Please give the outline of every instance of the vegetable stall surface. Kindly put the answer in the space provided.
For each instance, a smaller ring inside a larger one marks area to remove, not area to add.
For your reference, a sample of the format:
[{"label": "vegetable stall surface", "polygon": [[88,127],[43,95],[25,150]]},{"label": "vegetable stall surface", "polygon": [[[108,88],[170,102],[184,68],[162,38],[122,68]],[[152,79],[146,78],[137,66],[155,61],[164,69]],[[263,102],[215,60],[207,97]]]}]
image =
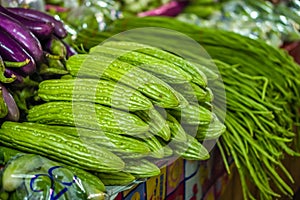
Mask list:
[{"label": "vegetable stall surface", "polygon": [[[185,51],[178,42],[177,33],[174,37],[160,33],[160,38],[168,38],[168,40],[157,40],[157,46],[163,48],[172,45],[172,49],[182,49],[181,55],[192,60],[198,65],[209,66],[215,64],[217,65],[225,85],[226,97],[217,95],[218,86],[214,87],[215,107],[217,116],[221,118],[226,116],[225,123],[226,131],[221,137],[221,141],[218,145],[227,164],[227,155],[232,156],[238,169],[245,199],[272,199],[283,195],[292,196],[293,192],[290,187],[278,173],[278,169],[282,170],[289,181],[294,182],[281,162],[285,154],[296,156],[300,154],[290,149],[298,134],[294,129],[299,123],[300,69],[287,52],[268,45],[263,40],[255,40],[230,32],[208,28],[203,28],[165,17],[148,17],[138,18],[133,17],[116,20],[106,32],[93,34],[93,39],[89,36],[92,32],[85,30],[78,34],[74,42],[78,45],[83,45],[87,50],[110,37],[118,33],[132,29],[142,28],[140,34],[127,40],[131,42],[138,38],[146,45],[151,45],[156,36],[147,33],[142,27],[153,27],[170,29],[183,33],[195,40],[204,48],[213,59],[211,60],[189,51]],[[247,181],[252,182],[259,190],[259,197],[253,197],[248,188]],[[227,103],[227,113],[219,110],[218,103]],[[211,128],[216,133],[224,128],[216,125],[217,129]],[[275,193],[271,183],[281,192]],[[200,128],[203,132],[205,129]]]}]

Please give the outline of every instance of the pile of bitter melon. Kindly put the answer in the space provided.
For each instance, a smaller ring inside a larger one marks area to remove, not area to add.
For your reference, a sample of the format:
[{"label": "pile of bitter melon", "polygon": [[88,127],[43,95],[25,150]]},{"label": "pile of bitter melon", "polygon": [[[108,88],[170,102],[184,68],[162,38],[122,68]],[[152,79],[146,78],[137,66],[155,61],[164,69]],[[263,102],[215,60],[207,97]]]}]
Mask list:
[{"label": "pile of bitter melon", "polygon": [[[102,180],[105,185],[119,185],[128,183],[138,178],[144,178],[159,175],[160,171],[157,161],[161,159],[180,156],[190,160],[205,160],[209,158],[209,153],[202,141],[216,139],[225,131],[225,127],[212,110],[213,93],[208,86],[208,78],[199,66],[195,65],[176,55],[155,47],[131,42],[111,42],[90,49],[90,53],[73,55],[67,60],[66,65],[69,74],[57,79],[44,80],[40,83],[37,93],[41,103],[30,108],[25,122],[3,122],[0,131],[0,140],[3,145],[24,152],[41,155],[61,163],[88,171],[92,173]],[[217,80],[218,75],[206,68]],[[137,47],[135,51],[125,49],[127,47]]]}]

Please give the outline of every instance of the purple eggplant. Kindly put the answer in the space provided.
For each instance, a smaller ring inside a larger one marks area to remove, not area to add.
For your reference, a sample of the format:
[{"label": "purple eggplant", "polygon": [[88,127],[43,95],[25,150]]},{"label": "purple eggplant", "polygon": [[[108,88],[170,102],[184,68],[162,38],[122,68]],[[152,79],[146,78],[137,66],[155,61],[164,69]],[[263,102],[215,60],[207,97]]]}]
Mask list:
[{"label": "purple eggplant", "polygon": [[13,18],[18,21],[24,26],[32,32],[38,39],[43,40],[49,38],[52,34],[54,30],[54,24],[51,22],[44,22],[33,20],[29,18],[18,15],[12,12],[0,5],[0,12],[5,14]]},{"label": "purple eggplant", "polygon": [[64,23],[56,19],[52,16],[50,15],[37,10],[32,9],[20,8],[6,8],[10,11],[16,14],[33,19],[38,21],[49,22],[53,23],[54,25],[54,33],[57,37],[61,38],[65,38],[67,35],[67,31],[64,27]]},{"label": "purple eggplant", "polygon": [[28,64],[23,67],[17,69],[17,71],[25,75],[33,74],[36,70],[36,64],[34,60],[31,56],[21,45],[5,32],[0,30],[0,53],[4,61],[5,60],[15,62],[21,62],[27,59],[31,60]]},{"label": "purple eggplant", "polygon": [[32,32],[31,32],[26,28],[19,22],[13,18],[5,14],[0,12],[0,25],[1,31],[5,31],[24,48],[33,57],[37,63],[42,63],[44,57],[42,47],[39,41],[34,35]]},{"label": "purple eggplant", "polygon": [[12,121],[19,121],[20,115],[19,109],[13,97],[7,89],[1,84],[0,83],[0,87],[2,91],[3,98],[7,106],[8,110],[8,114],[6,115],[6,119]]}]

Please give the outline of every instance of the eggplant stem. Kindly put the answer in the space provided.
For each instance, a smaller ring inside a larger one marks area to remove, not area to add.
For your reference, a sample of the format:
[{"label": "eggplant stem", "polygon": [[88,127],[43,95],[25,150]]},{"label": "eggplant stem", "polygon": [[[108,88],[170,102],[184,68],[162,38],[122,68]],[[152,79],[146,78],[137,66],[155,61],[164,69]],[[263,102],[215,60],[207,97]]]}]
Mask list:
[{"label": "eggplant stem", "polygon": [[5,83],[11,83],[15,81],[17,77],[13,74],[12,75],[12,76],[8,78],[4,75],[5,69],[4,60],[3,62],[1,55],[0,58],[0,82]]},{"label": "eggplant stem", "polygon": [[53,55],[49,53],[45,52],[45,57],[48,58],[56,60],[60,60],[64,58],[58,55]]},{"label": "eggplant stem", "polygon": [[25,61],[18,62],[4,61],[4,65],[7,67],[15,68],[19,68],[23,67],[29,63],[30,61],[31,60],[27,58]]}]

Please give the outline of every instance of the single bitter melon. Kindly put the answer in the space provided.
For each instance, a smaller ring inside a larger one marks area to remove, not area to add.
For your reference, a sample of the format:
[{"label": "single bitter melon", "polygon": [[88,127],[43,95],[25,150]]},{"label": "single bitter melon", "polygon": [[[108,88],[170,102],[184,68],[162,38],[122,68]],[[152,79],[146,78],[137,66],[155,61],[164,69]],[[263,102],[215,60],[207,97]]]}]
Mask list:
[{"label": "single bitter melon", "polygon": [[42,155],[66,164],[70,164],[83,169],[100,172],[113,172],[122,170],[125,164],[123,160],[105,148],[97,146],[97,149],[92,145],[84,143],[83,141],[67,135],[59,134],[55,131],[44,130],[33,126],[15,122],[9,122],[7,121],[2,124],[0,131],[0,141],[5,145],[19,150]]},{"label": "single bitter melon", "polygon": [[[107,132],[88,129],[76,127],[49,125],[34,123],[27,122],[23,122],[23,124],[26,124],[46,130],[55,131],[59,134],[63,134],[67,135],[72,136],[88,143],[98,145],[109,149],[110,151],[115,152],[139,153],[142,155],[147,155],[151,152],[147,144],[139,139],[135,139],[131,137],[127,137],[126,135],[120,135],[113,133]],[[142,137],[142,134],[137,137]]]},{"label": "single bitter melon", "polygon": [[119,134],[136,135],[147,132],[149,130],[149,126],[143,121],[135,115],[130,113],[106,107],[98,104],[94,104],[86,102],[49,102],[43,104],[32,107],[29,111],[27,117],[28,121],[32,122],[36,122],[44,124],[66,125],[98,130],[101,131],[105,131],[114,133]]},{"label": "single bitter melon", "polygon": [[74,101],[93,102],[112,107],[125,110],[133,111],[142,110],[146,110],[152,108],[153,106],[150,100],[144,96],[138,91],[116,82],[106,80],[86,79],[79,78],[75,79],[59,79],[45,80],[39,84],[38,95],[42,100],[47,101]]}]

